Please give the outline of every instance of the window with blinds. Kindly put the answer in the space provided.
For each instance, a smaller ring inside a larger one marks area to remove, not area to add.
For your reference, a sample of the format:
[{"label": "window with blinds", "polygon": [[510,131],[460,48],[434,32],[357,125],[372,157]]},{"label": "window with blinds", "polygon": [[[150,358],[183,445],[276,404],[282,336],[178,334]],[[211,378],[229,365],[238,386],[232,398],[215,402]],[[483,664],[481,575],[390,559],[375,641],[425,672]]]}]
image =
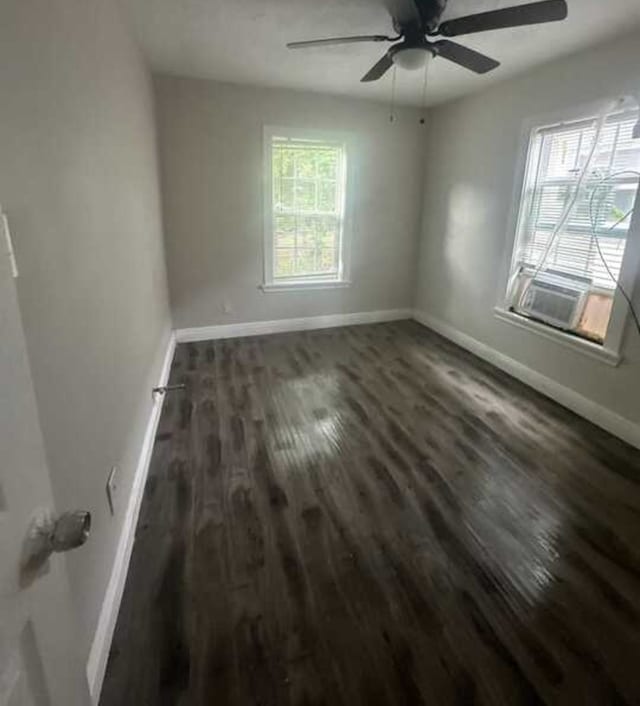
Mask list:
[{"label": "window with blinds", "polygon": [[[640,167],[640,140],[633,139],[633,131],[638,119],[638,110],[609,114],[602,127],[594,149],[598,121],[596,117],[547,127],[534,131],[529,146],[529,156],[520,208],[516,246],[513,259],[510,296],[512,308],[521,313],[600,342],[604,339],[612,302],[622,265],[631,216],[638,187]],[[566,314],[545,315],[545,308],[537,308],[536,296],[541,306],[562,307]],[[596,302],[598,306],[597,325],[593,324]],[[590,315],[591,323],[585,321],[585,312]]]},{"label": "window with blinds", "polygon": [[271,210],[270,237],[267,245],[271,252],[270,272],[266,275],[274,284],[292,282],[324,282],[341,281],[343,274],[343,258],[346,170],[346,146],[340,141],[309,139],[272,135],[270,139]]}]

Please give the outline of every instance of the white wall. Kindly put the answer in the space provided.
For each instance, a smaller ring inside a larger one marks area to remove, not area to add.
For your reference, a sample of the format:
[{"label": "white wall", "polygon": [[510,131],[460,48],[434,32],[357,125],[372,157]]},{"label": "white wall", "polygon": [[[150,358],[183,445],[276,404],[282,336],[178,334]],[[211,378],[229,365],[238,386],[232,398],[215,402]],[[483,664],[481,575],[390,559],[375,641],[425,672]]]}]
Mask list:
[{"label": "white wall", "polygon": [[[87,655],[111,568],[142,437],[151,404],[151,384],[156,380],[170,326],[162,240],[152,92],[149,78],[112,0],[3,0],[0,27],[0,202],[9,215],[20,272],[18,293],[57,508],[85,508],[93,513],[93,529],[87,546],[67,555],[74,600],[82,625],[81,647]],[[105,487],[108,470],[114,463],[121,467],[119,499],[115,518],[108,514]]]},{"label": "white wall", "polygon": [[[468,98],[431,110],[426,153],[426,187],[423,195],[424,130],[416,110],[399,110],[397,122],[390,126],[385,106],[351,99],[165,77],[155,81],[160,128],[167,257],[176,327],[409,307],[413,302],[415,262],[420,220],[424,213],[416,304],[422,310],[632,420],[640,421],[640,345],[634,333],[628,333],[623,364],[616,370],[493,319],[512,196],[521,126],[526,117],[634,88],[640,83],[640,39],[636,36],[552,64]],[[88,651],[111,566],[142,435],[170,325],[166,287],[150,80],[111,0],[5,0],[0,25],[0,160],[0,202],[10,216],[21,274],[18,287],[40,415],[58,508],[90,508],[95,519],[89,546],[68,556],[72,585],[83,628],[82,647]],[[332,291],[263,294],[258,288],[262,272],[262,124],[349,130],[361,135],[351,288]],[[110,465],[121,466],[120,500],[115,518],[108,515],[104,486]],[[223,314],[225,300],[233,311]]]},{"label": "white wall", "polygon": [[[505,256],[510,256],[505,243],[514,236],[508,232],[523,124],[530,117],[640,89],[640,36],[636,34],[547,65],[475,95],[435,108],[430,114],[427,139],[423,221],[416,298],[417,309],[571,389],[631,421],[640,423],[640,337],[628,326],[623,353],[624,361],[614,369],[528,331],[519,330],[494,318],[492,310],[504,293],[500,276]],[[640,307],[640,286],[636,287],[635,302]],[[640,243],[629,243],[630,249],[640,247]]]},{"label": "white wall", "polygon": [[[292,91],[250,87],[188,79],[156,77],[156,92],[159,126],[163,200],[169,279],[174,323],[178,328],[338,313],[356,312],[411,307],[413,298],[413,276],[420,217],[424,126],[419,125],[420,114],[414,109],[399,110],[396,123],[390,124],[387,107],[371,102]],[[355,229],[352,247],[352,286],[346,289],[264,293],[258,287],[262,280],[262,157],[262,140],[264,124],[357,132],[362,147],[356,158]],[[222,313],[225,300],[233,309],[228,315]]]}]

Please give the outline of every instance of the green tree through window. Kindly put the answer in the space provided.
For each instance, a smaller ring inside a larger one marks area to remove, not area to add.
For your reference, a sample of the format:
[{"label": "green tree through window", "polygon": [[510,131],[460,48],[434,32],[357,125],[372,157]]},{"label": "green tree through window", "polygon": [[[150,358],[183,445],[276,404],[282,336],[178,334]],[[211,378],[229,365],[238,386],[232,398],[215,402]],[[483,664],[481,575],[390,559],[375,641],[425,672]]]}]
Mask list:
[{"label": "green tree through window", "polygon": [[343,144],[296,140],[274,137],[271,144],[272,188],[273,274],[275,280],[314,278],[337,279],[340,274],[340,252],[344,215],[343,197],[345,164],[345,150]]}]

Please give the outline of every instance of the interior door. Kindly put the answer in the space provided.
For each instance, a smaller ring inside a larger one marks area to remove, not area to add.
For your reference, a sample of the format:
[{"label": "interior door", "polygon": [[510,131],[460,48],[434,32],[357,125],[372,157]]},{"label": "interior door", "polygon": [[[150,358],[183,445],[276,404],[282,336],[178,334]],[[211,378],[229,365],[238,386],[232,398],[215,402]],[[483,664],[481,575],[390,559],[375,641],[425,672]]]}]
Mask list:
[{"label": "interior door", "polygon": [[[85,670],[78,646],[74,615],[63,557],[55,554],[29,579],[21,570],[25,540],[33,516],[39,510],[53,511],[52,492],[43,446],[10,260],[6,255],[4,238],[0,232],[0,706],[88,706],[90,702]],[[90,544],[79,551],[90,551]]]}]

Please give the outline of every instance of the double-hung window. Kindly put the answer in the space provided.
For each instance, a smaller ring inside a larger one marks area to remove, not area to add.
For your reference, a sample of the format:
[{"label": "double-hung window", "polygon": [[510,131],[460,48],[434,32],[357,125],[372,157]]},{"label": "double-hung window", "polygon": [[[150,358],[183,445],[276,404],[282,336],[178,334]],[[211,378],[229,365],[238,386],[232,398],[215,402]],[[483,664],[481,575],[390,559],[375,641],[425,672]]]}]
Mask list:
[{"label": "double-hung window", "polygon": [[618,109],[609,113],[537,128],[531,133],[505,308],[519,316],[599,345],[606,344],[617,287],[623,268],[623,262],[640,176],[640,140],[632,137],[639,118],[638,109]]},{"label": "double-hung window", "polygon": [[343,286],[348,283],[347,215],[348,153],[346,138],[338,134],[318,133],[288,128],[265,128],[264,137],[266,182],[265,197],[264,258],[264,284],[266,289]]}]

